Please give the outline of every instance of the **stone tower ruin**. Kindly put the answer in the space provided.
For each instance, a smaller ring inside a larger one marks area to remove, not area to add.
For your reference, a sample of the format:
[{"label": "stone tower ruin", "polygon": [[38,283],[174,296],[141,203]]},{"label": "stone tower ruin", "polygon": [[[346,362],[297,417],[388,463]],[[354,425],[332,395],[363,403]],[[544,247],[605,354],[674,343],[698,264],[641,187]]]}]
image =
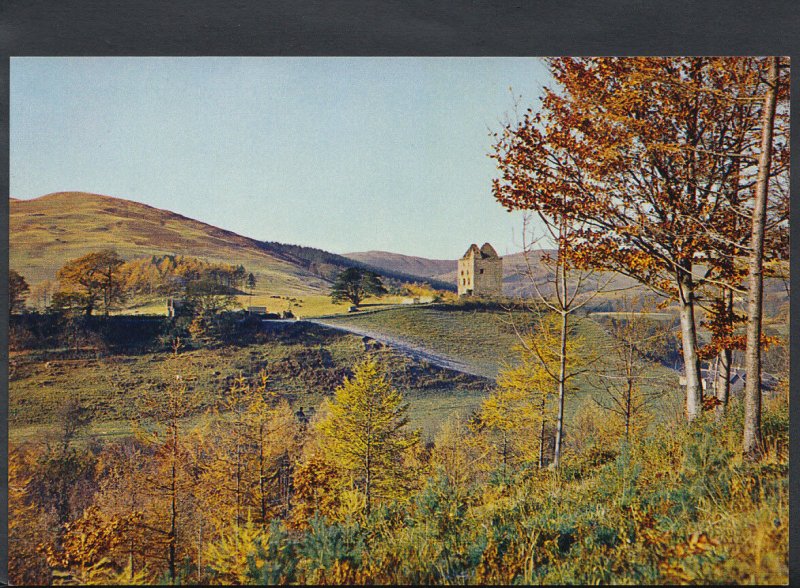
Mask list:
[{"label": "stone tower ruin", "polygon": [[503,276],[502,259],[489,243],[485,243],[480,249],[473,243],[458,262],[458,295],[463,296],[502,297],[502,280]]}]

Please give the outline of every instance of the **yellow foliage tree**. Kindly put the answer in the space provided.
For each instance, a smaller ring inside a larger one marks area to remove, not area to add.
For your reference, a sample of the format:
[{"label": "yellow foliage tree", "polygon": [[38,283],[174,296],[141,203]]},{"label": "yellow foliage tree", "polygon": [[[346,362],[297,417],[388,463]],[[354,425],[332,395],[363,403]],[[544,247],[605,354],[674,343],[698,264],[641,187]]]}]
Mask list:
[{"label": "yellow foliage tree", "polygon": [[145,395],[140,406],[140,420],[133,423],[137,438],[148,446],[153,455],[149,464],[149,470],[145,476],[145,486],[152,499],[144,515],[147,527],[160,536],[166,548],[165,557],[171,582],[175,582],[177,575],[177,565],[182,554],[186,549],[180,542],[186,538],[186,527],[191,518],[189,510],[193,493],[196,486],[196,439],[196,432],[186,428],[185,419],[197,411],[201,404],[199,395],[188,385],[187,378],[178,373],[173,381],[162,390]]},{"label": "yellow foliage tree", "polygon": [[431,464],[434,471],[439,471],[446,476],[451,485],[462,490],[474,482],[478,481],[480,472],[478,464],[482,456],[477,446],[470,440],[470,430],[462,416],[458,414],[454,414],[444,422],[434,438],[434,445],[431,455]]},{"label": "yellow foliage tree", "polygon": [[327,403],[327,416],[316,423],[316,429],[322,437],[320,448],[324,459],[343,473],[354,488],[364,496],[364,511],[368,515],[372,507],[377,501],[400,497],[408,475],[406,464],[406,453],[418,442],[419,434],[408,430],[407,405],[398,391],[393,389],[374,357],[370,357],[355,367],[353,376],[345,379],[343,385],[336,389],[334,399]]},{"label": "yellow foliage tree", "polygon": [[31,487],[32,478],[30,474],[35,462],[42,455],[34,449],[15,446],[10,444],[8,458],[8,571],[10,583],[18,585],[44,584],[50,581],[48,566],[42,553],[36,549],[37,544],[50,545],[56,541],[54,529],[57,525],[56,509],[44,510],[34,502]]},{"label": "yellow foliage tree", "polygon": [[264,529],[253,523],[249,515],[245,523],[221,534],[219,539],[207,546],[204,559],[206,564],[216,572],[218,581],[222,584],[247,584],[251,582],[247,575],[249,560],[253,560],[254,567],[259,568],[265,564],[259,557],[258,545],[266,543],[267,533]]},{"label": "yellow foliage tree", "polygon": [[48,546],[43,548],[49,564],[53,569],[54,584],[72,585],[107,584],[119,575],[112,560],[107,556],[124,540],[126,527],[136,524],[141,514],[136,512],[125,518],[108,518],[95,507],[89,507],[80,519],[66,524],[60,547]]},{"label": "yellow foliage tree", "polygon": [[219,529],[230,524],[241,526],[246,512],[254,513],[262,527],[266,527],[273,515],[288,513],[289,483],[287,471],[292,457],[296,455],[299,445],[299,425],[286,400],[277,401],[275,395],[268,390],[268,375],[264,371],[252,380],[240,375],[234,380],[215,410],[210,434],[205,441],[207,460],[202,476],[203,501],[208,506],[207,510]]}]

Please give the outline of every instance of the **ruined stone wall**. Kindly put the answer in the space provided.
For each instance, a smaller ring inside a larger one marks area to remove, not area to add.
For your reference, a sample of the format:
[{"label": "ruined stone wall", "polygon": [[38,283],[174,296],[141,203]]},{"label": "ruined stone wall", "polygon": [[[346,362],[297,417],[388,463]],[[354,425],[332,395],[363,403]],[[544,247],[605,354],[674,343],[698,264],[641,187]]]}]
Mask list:
[{"label": "ruined stone wall", "polygon": [[483,259],[475,258],[474,263],[474,282],[473,295],[477,296],[498,297],[502,296],[502,259],[497,257]]},{"label": "ruined stone wall", "polygon": [[502,296],[502,258],[483,258],[470,256],[466,258],[459,259],[457,276],[458,282],[458,295],[466,295],[496,297]]},{"label": "ruined stone wall", "polygon": [[474,258],[472,257],[458,259],[457,283],[459,296],[471,294],[474,288],[473,277],[474,279]]}]

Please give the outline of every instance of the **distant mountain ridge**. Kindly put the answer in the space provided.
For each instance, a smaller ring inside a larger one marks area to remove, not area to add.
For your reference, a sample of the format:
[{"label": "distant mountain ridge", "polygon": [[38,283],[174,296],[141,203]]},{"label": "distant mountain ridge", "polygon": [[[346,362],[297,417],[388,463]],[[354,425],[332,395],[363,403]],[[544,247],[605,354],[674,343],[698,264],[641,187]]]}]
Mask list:
[{"label": "distant mountain ridge", "polygon": [[424,258],[382,251],[370,250],[372,251],[347,253],[343,254],[344,257],[378,268],[424,277],[436,277],[451,272],[455,272],[457,268],[457,261]]},{"label": "distant mountain ridge", "polygon": [[[457,280],[457,259],[450,260],[432,259],[393,253],[384,251],[367,251],[363,252],[345,253],[345,257],[379,268],[385,271],[398,271],[427,277],[448,284],[455,284]],[[524,252],[503,255],[504,293],[508,295],[518,295],[530,289],[528,283],[530,273],[537,281],[544,280],[547,275],[547,270],[539,262],[542,252],[531,252],[527,261]]]}]

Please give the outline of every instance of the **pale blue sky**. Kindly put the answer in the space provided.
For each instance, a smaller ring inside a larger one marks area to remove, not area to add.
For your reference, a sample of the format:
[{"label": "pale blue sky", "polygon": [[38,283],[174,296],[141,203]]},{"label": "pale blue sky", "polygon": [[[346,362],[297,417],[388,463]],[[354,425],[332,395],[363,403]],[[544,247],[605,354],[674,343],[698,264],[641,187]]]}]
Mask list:
[{"label": "pale blue sky", "polygon": [[10,196],[27,199],[58,191],[86,191],[126,198],[169,210],[258,239],[313,246],[339,253],[375,249],[435,258],[459,257],[471,242],[491,241],[501,254],[519,250],[520,215],[507,213],[490,195],[495,162],[487,156],[493,143],[490,136],[514,110],[514,96],[523,96],[523,108],[536,103],[549,77],[542,61],[533,58],[12,58],[10,84]]}]

